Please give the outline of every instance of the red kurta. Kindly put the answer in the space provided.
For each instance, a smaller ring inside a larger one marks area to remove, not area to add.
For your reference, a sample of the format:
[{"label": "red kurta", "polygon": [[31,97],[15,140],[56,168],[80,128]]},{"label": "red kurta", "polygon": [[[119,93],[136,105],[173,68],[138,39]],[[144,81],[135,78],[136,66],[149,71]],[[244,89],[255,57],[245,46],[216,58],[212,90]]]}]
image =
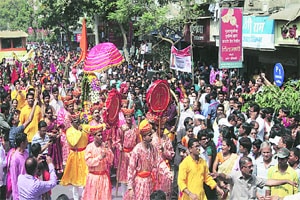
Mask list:
[{"label": "red kurta", "polygon": [[134,193],[134,197],[130,198],[129,191],[127,191],[124,197],[124,200],[131,199],[140,200],[150,199],[150,195],[154,190],[155,180],[157,175],[158,153],[155,147],[150,144],[150,148],[148,149],[145,147],[143,141],[142,143],[137,144],[133,150],[130,157],[128,169],[128,188],[132,188]]},{"label": "red kurta", "polygon": [[[167,199],[169,199],[171,195],[172,183],[173,179],[172,178],[172,172],[171,172],[169,164],[175,154],[171,141],[166,135],[162,135],[164,136],[160,138],[156,135],[158,134],[153,134],[152,144],[156,147],[156,148],[159,153],[158,177],[158,181],[157,181],[155,189],[164,191],[167,195]],[[162,148],[163,150],[160,149]]]},{"label": "red kurta", "polygon": [[139,132],[137,128],[136,127],[129,129],[128,125],[123,125],[121,129],[124,130],[117,133],[119,133],[116,138],[116,148],[118,148],[123,147],[123,151],[121,153],[121,157],[118,159],[121,159],[120,167],[117,169],[117,173],[118,179],[120,183],[127,183],[127,173],[129,162],[129,158],[131,153],[133,149],[140,141]]}]

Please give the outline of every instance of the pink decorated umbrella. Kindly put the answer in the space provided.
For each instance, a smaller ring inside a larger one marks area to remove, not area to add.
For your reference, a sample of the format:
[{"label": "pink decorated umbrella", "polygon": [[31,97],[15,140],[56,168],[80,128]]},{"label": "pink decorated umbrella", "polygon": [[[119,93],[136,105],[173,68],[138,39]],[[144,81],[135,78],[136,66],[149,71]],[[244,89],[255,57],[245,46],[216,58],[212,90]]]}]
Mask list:
[{"label": "pink decorated umbrella", "polygon": [[124,62],[124,58],[123,57],[120,53],[119,51],[113,43],[105,42],[107,43],[101,43],[93,47],[89,52],[85,61],[84,68],[84,72],[87,73],[102,72],[106,70],[111,67],[118,66]]}]

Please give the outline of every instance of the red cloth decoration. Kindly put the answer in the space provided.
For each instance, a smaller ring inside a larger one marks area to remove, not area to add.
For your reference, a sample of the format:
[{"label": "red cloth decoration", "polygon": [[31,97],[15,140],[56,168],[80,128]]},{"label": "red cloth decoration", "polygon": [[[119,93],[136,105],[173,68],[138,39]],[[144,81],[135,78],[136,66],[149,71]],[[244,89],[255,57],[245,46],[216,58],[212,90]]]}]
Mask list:
[{"label": "red cloth decoration", "polygon": [[168,107],[170,100],[171,97],[169,85],[167,81],[168,80],[156,80],[150,87],[146,95],[146,101],[148,105],[149,111],[155,113],[159,115],[162,115],[163,113]]},{"label": "red cloth decoration", "polygon": [[11,81],[12,85],[17,79],[18,81],[18,74],[15,68],[14,67],[11,75]]},{"label": "red cloth decoration", "polygon": [[119,113],[121,106],[121,95],[116,89],[112,89],[108,94],[108,96],[106,100],[106,109],[103,114],[104,122],[108,123],[111,126],[116,126],[119,119]]}]

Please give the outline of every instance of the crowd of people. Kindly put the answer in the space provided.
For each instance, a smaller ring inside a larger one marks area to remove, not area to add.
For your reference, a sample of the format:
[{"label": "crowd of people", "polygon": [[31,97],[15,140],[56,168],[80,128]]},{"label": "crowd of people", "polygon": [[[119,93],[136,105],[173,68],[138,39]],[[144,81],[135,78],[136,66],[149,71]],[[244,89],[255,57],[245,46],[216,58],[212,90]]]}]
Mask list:
[{"label": "crowd of people", "polygon": [[[43,45],[35,49],[35,58],[28,62],[20,62],[16,58],[12,64],[2,60],[0,71],[1,112],[0,117],[1,138],[0,149],[0,199],[51,199],[51,189],[60,183],[62,186],[73,185],[73,199],[112,199],[113,186],[124,199],[183,199],[201,200],[210,199],[263,199],[299,199],[300,157],[300,116],[284,106],[277,112],[271,107],[262,108],[254,101],[250,101],[245,113],[242,108],[245,104],[244,94],[255,94],[263,91],[266,86],[271,84],[263,73],[249,77],[241,76],[236,69],[231,70],[225,69],[219,70],[214,64],[208,65],[203,61],[195,67],[194,75],[169,71],[160,63],[142,60],[143,65],[138,61],[123,64],[101,73],[96,73],[91,84],[91,92],[99,89],[98,97],[92,101],[85,100],[93,97],[85,92],[85,88],[82,83],[85,75],[81,64],[74,67],[73,63],[77,60],[76,52],[68,52],[55,45]],[[148,89],[156,80],[166,80],[174,93],[171,97],[168,107],[163,114],[158,116],[150,112],[146,96]],[[122,97],[117,126],[111,126],[105,122],[106,98],[111,90],[118,90]],[[115,174],[117,183],[111,184]]]}]

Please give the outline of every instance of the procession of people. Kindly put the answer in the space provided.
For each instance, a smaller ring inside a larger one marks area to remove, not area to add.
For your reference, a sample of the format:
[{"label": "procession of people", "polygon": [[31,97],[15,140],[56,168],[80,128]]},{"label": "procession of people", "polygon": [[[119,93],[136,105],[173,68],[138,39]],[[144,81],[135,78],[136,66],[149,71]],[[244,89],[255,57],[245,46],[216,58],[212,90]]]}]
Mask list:
[{"label": "procession of people", "polygon": [[[145,59],[128,62],[110,68],[101,73],[84,74],[83,63],[73,65],[77,59],[76,52],[68,51],[57,45],[41,44],[35,51],[35,57],[29,62],[22,62],[16,59],[12,63],[2,60],[0,70],[1,111],[0,116],[1,141],[0,146],[0,199],[51,199],[51,190],[58,184],[63,186],[72,185],[72,199],[97,200],[108,200],[113,198],[112,187],[125,200],[167,199],[195,200],[216,199],[253,199],[266,200],[299,198],[300,160],[300,115],[284,105],[278,112],[270,107],[262,107],[254,101],[248,102],[243,95],[263,93],[266,86],[271,84],[263,73],[241,76],[236,69],[221,69],[200,61],[194,68],[194,74],[177,72],[170,70],[160,62],[154,63]],[[246,105],[250,105],[245,109],[241,109]]]}]

